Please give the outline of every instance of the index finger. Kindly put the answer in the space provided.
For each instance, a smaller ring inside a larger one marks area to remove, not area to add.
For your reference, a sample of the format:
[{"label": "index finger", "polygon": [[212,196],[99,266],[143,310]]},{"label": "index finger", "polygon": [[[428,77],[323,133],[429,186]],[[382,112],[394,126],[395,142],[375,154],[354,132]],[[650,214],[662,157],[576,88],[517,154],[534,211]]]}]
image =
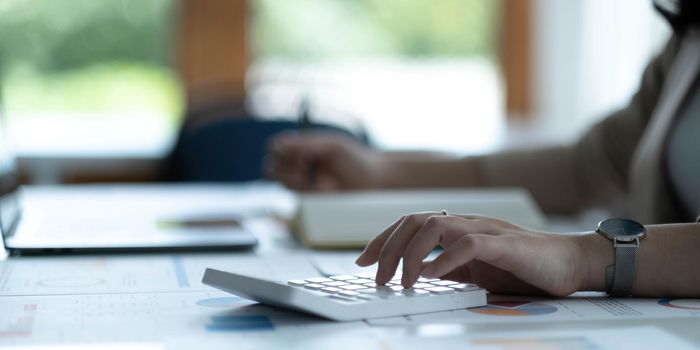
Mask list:
[{"label": "index finger", "polygon": [[361,254],[357,259],[355,263],[358,265],[363,267],[371,265],[377,262],[379,254],[387,239],[396,229],[405,218],[405,216],[402,216],[391,225],[370,241],[367,245],[364,250]]},{"label": "index finger", "polygon": [[402,284],[406,289],[414,284],[418,278],[423,267],[423,261],[438,244],[447,247],[458,241],[465,235],[473,232],[479,229],[479,224],[474,223],[457,216],[434,216],[427,219],[424,224],[413,237],[406,247],[403,253],[403,265]]},{"label": "index finger", "polygon": [[459,266],[466,264],[473,260],[479,260],[500,268],[507,268],[510,266],[499,266],[503,264],[493,264],[504,252],[504,244],[498,244],[500,237],[486,234],[467,234],[446,250],[435,259],[424,267],[422,274],[427,277],[431,278],[444,275],[452,271]]}]

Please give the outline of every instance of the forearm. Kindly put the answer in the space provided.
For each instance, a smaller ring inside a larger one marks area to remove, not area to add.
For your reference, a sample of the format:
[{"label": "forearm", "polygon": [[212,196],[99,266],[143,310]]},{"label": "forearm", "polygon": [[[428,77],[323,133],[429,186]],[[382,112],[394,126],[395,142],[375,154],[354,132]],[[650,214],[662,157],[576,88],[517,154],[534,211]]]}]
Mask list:
[{"label": "forearm", "polygon": [[570,149],[565,147],[535,150],[504,152],[481,156],[460,158],[442,153],[416,152],[384,152],[381,156],[380,187],[396,188],[403,187],[520,187],[528,189],[543,209],[548,212],[570,213],[580,209],[582,203],[577,178],[577,171],[572,165]]},{"label": "forearm", "polygon": [[444,153],[432,152],[384,152],[382,157],[380,186],[385,188],[436,187],[467,187],[480,186],[475,165],[472,158],[463,158]]},{"label": "forearm", "polygon": [[543,210],[549,213],[572,214],[583,208],[585,204],[581,183],[588,181],[588,174],[597,169],[589,169],[584,162],[577,162],[573,148],[565,146],[526,150],[512,150],[484,156],[475,159],[482,186],[489,187],[519,187],[526,188],[532,195]]},{"label": "forearm", "polygon": [[[700,223],[683,224],[647,225],[647,236],[640,241],[640,247],[637,253],[637,272],[632,294],[639,297],[700,297]],[[581,290],[605,291],[605,268],[614,263],[614,249],[611,241],[596,233],[591,233],[576,237],[583,253],[584,263],[587,267],[587,277]]]}]

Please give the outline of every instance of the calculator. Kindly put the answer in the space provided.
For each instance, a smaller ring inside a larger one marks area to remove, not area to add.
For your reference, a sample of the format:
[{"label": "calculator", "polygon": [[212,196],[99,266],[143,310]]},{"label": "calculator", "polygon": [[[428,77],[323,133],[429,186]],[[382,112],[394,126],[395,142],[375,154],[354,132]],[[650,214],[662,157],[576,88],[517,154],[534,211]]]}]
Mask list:
[{"label": "calculator", "polygon": [[440,279],[419,278],[418,282],[411,288],[406,289],[401,286],[400,277],[394,277],[387,285],[379,286],[374,283],[374,275],[365,273],[290,280],[285,283],[208,268],[205,272],[202,281],[205,284],[232,294],[270,305],[306,312],[337,321],[349,321],[444,311],[486,306],[486,291],[476,285]]}]

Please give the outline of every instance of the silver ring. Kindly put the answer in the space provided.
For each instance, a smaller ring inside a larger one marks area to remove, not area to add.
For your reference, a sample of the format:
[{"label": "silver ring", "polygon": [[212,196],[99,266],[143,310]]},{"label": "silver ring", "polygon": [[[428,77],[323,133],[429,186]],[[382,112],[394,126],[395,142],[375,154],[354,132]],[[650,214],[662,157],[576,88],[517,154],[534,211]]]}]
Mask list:
[{"label": "silver ring", "polygon": [[442,215],[447,216],[448,216],[448,212],[447,211],[443,209],[444,210],[441,210]]}]

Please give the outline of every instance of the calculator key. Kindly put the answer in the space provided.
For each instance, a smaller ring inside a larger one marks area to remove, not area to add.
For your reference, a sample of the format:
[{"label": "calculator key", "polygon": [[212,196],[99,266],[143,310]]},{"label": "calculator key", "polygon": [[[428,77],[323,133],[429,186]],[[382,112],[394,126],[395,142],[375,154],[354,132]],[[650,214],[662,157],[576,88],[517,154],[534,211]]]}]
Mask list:
[{"label": "calculator key", "polygon": [[349,283],[342,281],[331,281],[329,282],[325,282],[321,284],[328,286],[335,287],[342,286],[350,284]]},{"label": "calculator key", "polygon": [[365,289],[366,287],[362,285],[346,285],[338,287],[345,290],[354,290]]},{"label": "calculator key", "polygon": [[328,277],[334,280],[343,281],[350,280],[358,278],[357,277],[350,275],[336,275],[338,276],[334,276]]},{"label": "calculator key", "polygon": [[370,279],[356,279],[352,280],[346,281],[353,284],[360,284],[373,283],[374,281]]},{"label": "calculator key", "polygon": [[429,291],[430,293],[437,294],[447,294],[455,292],[455,290],[451,288],[447,287],[433,287],[431,288],[426,288],[425,290]]},{"label": "calculator key", "polygon": [[399,277],[394,276],[384,285],[377,285],[374,281],[372,273],[354,275],[354,274],[327,276],[319,275],[276,282],[223,271],[207,270],[203,279],[206,284],[244,295],[249,295],[251,299],[262,300],[271,304],[287,305],[291,308],[305,310],[335,320],[349,321],[365,319],[369,317],[394,317],[419,313],[449,311],[486,305],[486,291],[472,284],[439,279],[430,279],[423,277],[416,283],[414,288],[404,288]]},{"label": "calculator key", "polygon": [[381,286],[379,286],[375,288],[371,288],[356,290],[361,293],[362,293],[376,296],[384,298],[396,296],[399,296],[400,294],[389,288]]},{"label": "calculator key", "polygon": [[430,295],[430,292],[425,290],[419,289],[415,289],[411,288],[409,289],[405,289],[399,292],[403,295],[410,297],[425,296]]},{"label": "calculator key", "polygon": [[471,284],[467,284],[461,283],[463,284],[450,285],[449,287],[459,291],[463,291],[467,290],[479,288],[475,285]]},{"label": "calculator key", "polygon": [[419,277],[418,280],[418,282],[426,283],[429,282],[439,281],[441,279],[437,279],[433,278],[433,279],[423,277]]},{"label": "calculator key", "polygon": [[319,290],[325,287],[324,285],[314,283],[304,284],[304,288],[312,290]]},{"label": "calculator key", "polygon": [[442,280],[438,281],[431,282],[429,283],[435,285],[440,286],[449,286],[459,284],[458,282],[447,280]]},{"label": "calculator key", "polygon": [[306,279],[307,282],[316,283],[330,282],[333,281],[329,278],[322,277],[318,277],[316,278],[310,278]]}]

